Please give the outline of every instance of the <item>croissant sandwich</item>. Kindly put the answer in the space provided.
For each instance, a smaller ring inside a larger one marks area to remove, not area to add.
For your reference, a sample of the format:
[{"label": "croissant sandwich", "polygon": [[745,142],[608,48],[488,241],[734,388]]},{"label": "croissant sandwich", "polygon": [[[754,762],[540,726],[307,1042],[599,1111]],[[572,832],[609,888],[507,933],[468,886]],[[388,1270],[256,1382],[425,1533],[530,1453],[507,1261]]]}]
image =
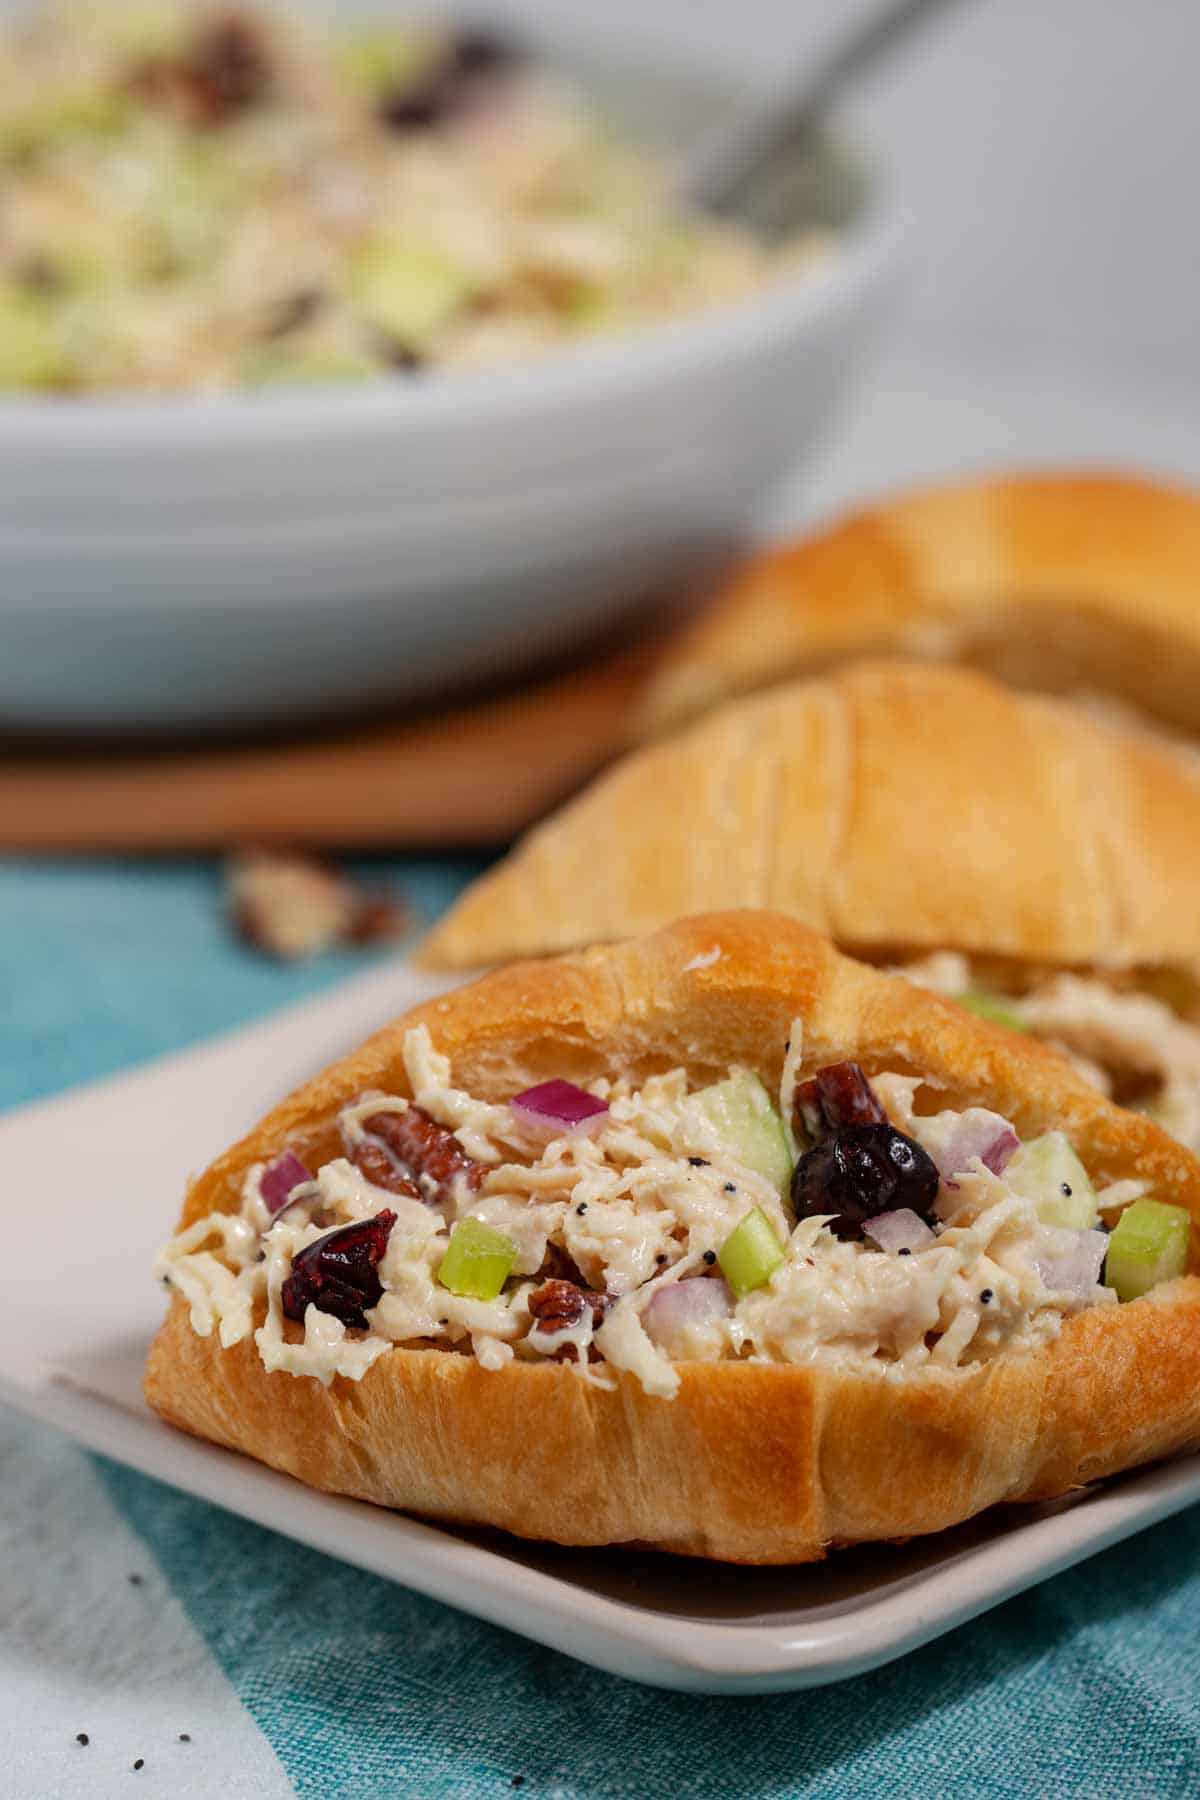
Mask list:
[{"label": "croissant sandwich", "polygon": [[167,1421],[326,1489],[438,1519],[489,1525],[569,1545],[636,1543],[728,1561],[776,1564],[816,1559],[833,1545],[939,1531],[999,1501],[1037,1500],[1200,1442],[1200,1281],[1192,1274],[1200,1163],[1149,1119],[1116,1109],[1057,1054],[839,953],[819,935],[776,913],[729,912],[678,923],[647,939],[505,970],[419,1007],[293,1094],[194,1183],[160,1266],[173,1300],[146,1367],[146,1396]]},{"label": "croissant sandwich", "polygon": [[716,906],[768,906],[785,910],[863,958],[904,967],[909,976],[1060,1046],[1104,1092],[1152,1111],[1183,1140],[1200,1149],[1200,759],[1061,702],[1013,692],[978,674],[945,666],[878,662],[733,703],[678,737],[636,753],[530,836],[509,859],[474,885],[433,932],[421,955],[434,966],[471,966],[626,936]]},{"label": "croissant sandwich", "polygon": [[671,645],[645,701],[640,725],[658,734],[739,693],[825,670],[855,656],[891,653],[971,662],[1021,687],[1061,692],[1084,690],[1111,697],[1185,733],[1200,734],[1200,614],[1196,602],[1200,554],[1200,494],[1182,487],[1118,474],[1029,474],[966,481],[920,491],[853,513],[825,531],[755,556],[733,574],[701,616]]}]

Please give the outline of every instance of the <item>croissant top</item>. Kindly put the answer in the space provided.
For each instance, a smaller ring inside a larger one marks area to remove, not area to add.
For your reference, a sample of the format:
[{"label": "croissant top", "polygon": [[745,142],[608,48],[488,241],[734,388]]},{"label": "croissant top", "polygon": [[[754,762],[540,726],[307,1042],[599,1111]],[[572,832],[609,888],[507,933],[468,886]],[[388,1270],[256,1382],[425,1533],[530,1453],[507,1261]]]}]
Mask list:
[{"label": "croissant top", "polygon": [[620,938],[702,910],[731,906],[778,908],[871,959],[947,950],[1040,966],[1121,969],[1197,964],[1200,952],[1200,760],[1139,730],[1103,720],[1070,703],[1014,692],[970,670],[920,663],[870,662],[729,704],[674,738],[635,752],[527,838],[509,858],[472,887],[426,941],[423,958],[434,966],[472,966]]},{"label": "croissant top", "polygon": [[661,734],[731,696],[830,668],[855,656],[889,654],[971,662],[1017,686],[1053,692],[1092,691],[1112,696],[1177,729],[1200,735],[1200,611],[1195,604],[1200,553],[1200,496],[1186,488],[1116,473],[1034,473],[964,481],[916,492],[852,513],[826,530],[754,556],[734,572],[706,609],[673,643],[648,694],[640,723],[647,735]]}]

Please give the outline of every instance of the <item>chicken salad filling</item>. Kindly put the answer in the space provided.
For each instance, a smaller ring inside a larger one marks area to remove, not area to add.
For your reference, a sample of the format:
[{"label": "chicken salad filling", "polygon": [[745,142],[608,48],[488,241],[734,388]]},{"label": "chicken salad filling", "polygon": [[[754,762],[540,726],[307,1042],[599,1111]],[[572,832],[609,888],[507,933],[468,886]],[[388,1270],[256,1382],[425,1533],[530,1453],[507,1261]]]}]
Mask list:
[{"label": "chicken salad filling", "polygon": [[[497,1104],[455,1086],[450,1065],[422,1024],[403,1040],[409,1097],[362,1093],[338,1115],[343,1153],[312,1172],[290,1149],[246,1171],[239,1212],[198,1219],[165,1247],[157,1271],[188,1305],[191,1328],[228,1348],[252,1337],[264,1368],[328,1381],[358,1379],[396,1344],[471,1354],[489,1371],[519,1360],[571,1363],[582,1379],[606,1386],[623,1370],[664,1400],[677,1393],[680,1362],[745,1360],[907,1371],[925,1365],[952,1369],[1051,1341],[1071,1313],[1131,1298],[1186,1269],[1191,1218],[1128,1181],[1097,1193],[1065,1135],[1056,1131],[1023,1143],[1010,1122],[984,1107],[918,1113],[918,1080],[841,1063],[801,1079],[802,1023],[793,1024],[777,1097],[746,1068],[697,1089],[682,1069],[630,1080],[548,1081]],[[1111,1237],[1101,1226],[1101,1208],[1125,1207]]]},{"label": "chicken salad filling", "polygon": [[621,138],[576,85],[495,32],[395,19],[364,24],[306,18],[303,10],[206,0],[40,0],[0,27],[0,390],[205,392],[377,379],[410,382],[428,371],[468,371],[527,360],[547,350],[742,299],[779,274],[828,255],[830,234],[813,228],[775,246],[736,224],[690,210],[674,198],[667,156]]},{"label": "chicken salad filling", "polygon": [[964,954],[945,950],[897,969],[918,985],[943,994],[997,1022],[1045,1040],[1066,1054],[1082,1075],[1106,1095],[1149,1115],[1192,1150],[1200,1150],[1200,1025],[1194,1021],[1200,1002],[1194,979],[1182,971],[1159,971],[1146,985],[1128,985],[1120,978],[1073,972],[1044,973],[1019,991],[1009,991],[993,970],[981,975]]}]

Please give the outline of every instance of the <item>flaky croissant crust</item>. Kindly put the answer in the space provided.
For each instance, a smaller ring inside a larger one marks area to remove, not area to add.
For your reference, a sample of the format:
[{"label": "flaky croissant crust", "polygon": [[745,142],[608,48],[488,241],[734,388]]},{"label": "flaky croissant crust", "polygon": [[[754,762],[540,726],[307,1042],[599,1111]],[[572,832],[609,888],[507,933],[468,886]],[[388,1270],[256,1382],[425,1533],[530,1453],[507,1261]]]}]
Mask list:
[{"label": "flaky croissant crust", "polygon": [[1061,702],[1014,692],[967,670],[918,663],[868,663],[730,704],[675,738],[636,752],[526,838],[510,857],[472,886],[428,937],[420,956],[430,966],[470,967],[629,936],[720,905],[784,910],[857,954],[875,958],[949,948],[1024,965],[1117,968],[1200,963],[1200,759]]},{"label": "flaky croissant crust", "polygon": [[1019,686],[1061,693],[1083,688],[1114,697],[1162,723],[1200,737],[1200,613],[1195,602],[1200,563],[1200,494],[1188,487],[1115,471],[1029,471],[941,484],[858,509],[826,529],[754,555],[733,572],[702,613],[669,645],[643,704],[639,725],[650,736],[674,728],[726,698],[868,655],[893,654],[969,662]]}]

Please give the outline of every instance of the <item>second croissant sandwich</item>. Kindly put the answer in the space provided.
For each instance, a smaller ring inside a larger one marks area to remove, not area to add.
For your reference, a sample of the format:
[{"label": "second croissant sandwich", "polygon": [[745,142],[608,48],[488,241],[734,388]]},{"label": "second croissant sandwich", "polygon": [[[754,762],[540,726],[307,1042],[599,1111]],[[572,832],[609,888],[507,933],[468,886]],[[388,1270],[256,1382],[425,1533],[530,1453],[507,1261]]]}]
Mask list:
[{"label": "second croissant sandwich", "polygon": [[787,912],[866,960],[901,968],[909,977],[1062,1048],[1101,1091],[1150,1112],[1184,1142],[1200,1143],[1200,759],[1137,731],[1099,720],[1070,703],[1016,693],[979,674],[944,666],[880,661],[729,704],[675,738],[633,754],[525,840],[509,858],[473,886],[427,939],[423,960],[436,967],[473,966],[619,938],[710,907],[767,906]]}]

